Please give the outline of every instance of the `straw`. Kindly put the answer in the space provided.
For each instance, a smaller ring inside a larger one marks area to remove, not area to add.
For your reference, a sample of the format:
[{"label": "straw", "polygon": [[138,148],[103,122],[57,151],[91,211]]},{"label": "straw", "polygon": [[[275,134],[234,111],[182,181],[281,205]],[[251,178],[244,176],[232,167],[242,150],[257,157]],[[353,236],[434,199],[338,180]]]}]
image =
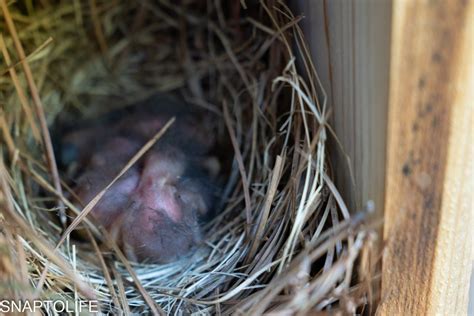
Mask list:
[{"label": "straw", "polygon": [[[0,0],[4,14],[0,22],[5,33],[0,38],[4,76],[0,77],[0,90],[5,99],[0,112],[1,148],[0,180],[1,192],[0,245],[2,249],[1,280],[12,286],[1,290],[1,296],[24,299],[58,297],[69,300],[97,299],[103,313],[220,314],[288,314],[303,315],[321,312],[360,313],[375,295],[372,289],[375,262],[370,262],[373,240],[373,225],[365,222],[365,214],[348,208],[337,188],[327,156],[326,137],[333,132],[327,121],[331,110],[299,25],[300,21],[282,1],[237,1],[231,5],[221,0],[134,1],[76,0],[72,2],[30,2],[25,6]],[[209,112],[209,122],[222,149],[218,156],[223,157],[222,192],[215,218],[204,226],[204,241],[197,251],[176,262],[164,265],[131,263],[104,229],[93,225],[86,216],[107,190],[166,130],[159,132],[88,205],[78,210],[61,189],[71,190],[71,181],[56,169],[50,133],[59,124],[83,117],[90,119],[148,98],[157,93],[174,94]],[[77,216],[61,226],[57,212],[63,205]],[[86,230],[86,239],[80,241],[70,234],[78,225]]]}]

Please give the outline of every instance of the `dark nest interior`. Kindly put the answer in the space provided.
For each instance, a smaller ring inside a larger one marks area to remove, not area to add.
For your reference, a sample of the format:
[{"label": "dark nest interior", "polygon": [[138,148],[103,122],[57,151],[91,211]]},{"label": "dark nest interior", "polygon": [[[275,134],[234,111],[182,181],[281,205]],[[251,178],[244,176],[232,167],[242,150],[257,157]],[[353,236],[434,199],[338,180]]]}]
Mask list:
[{"label": "dark nest interior", "polygon": [[[284,1],[159,0],[151,1],[76,0],[72,1],[2,1],[1,38],[2,61],[0,126],[2,143],[0,169],[2,214],[0,218],[1,272],[1,297],[15,299],[98,300],[102,312],[190,314],[304,314],[321,311],[348,313],[363,312],[371,301],[371,252],[374,236],[362,213],[347,209],[332,180],[333,172],[327,155],[326,140],[334,136],[327,122],[330,111],[298,23],[303,17],[294,16]],[[197,251],[178,261],[167,264],[133,263],[84,216],[95,202],[82,208],[75,207],[54,155],[52,135],[59,120],[89,119],[147,98],[157,93],[180,95],[189,105],[213,113],[217,137],[229,145],[220,155],[227,157],[230,167],[221,191],[217,214],[204,228],[204,240]],[[88,228],[85,240],[75,239],[73,231],[78,227]],[[63,226],[57,217],[65,208],[70,219]]]}]

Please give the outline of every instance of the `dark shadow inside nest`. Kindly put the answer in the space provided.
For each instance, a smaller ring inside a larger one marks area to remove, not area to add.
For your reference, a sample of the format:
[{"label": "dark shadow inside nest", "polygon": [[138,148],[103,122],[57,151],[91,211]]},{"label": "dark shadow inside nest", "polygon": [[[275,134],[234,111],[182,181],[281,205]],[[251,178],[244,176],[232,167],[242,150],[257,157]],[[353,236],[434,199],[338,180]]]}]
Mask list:
[{"label": "dark shadow inside nest", "polygon": [[[192,216],[184,218],[189,232],[196,223],[201,227],[200,237],[193,236],[199,233],[189,233],[184,243],[189,244],[188,239],[203,241],[217,229],[227,225],[227,217],[234,219],[249,215],[234,207],[231,214],[223,212],[229,197],[235,193],[240,181],[238,167],[234,159],[234,150],[230,142],[219,103],[206,111],[206,101],[219,102],[223,99],[246,103],[242,105],[229,104],[231,113],[234,107],[242,107],[230,114],[245,122],[236,122],[232,128],[241,128],[238,142],[243,143],[251,141],[247,129],[253,119],[253,96],[245,96],[247,87],[241,82],[232,82],[239,74],[235,69],[232,74],[227,74],[231,62],[225,58],[226,45],[234,44],[222,42],[220,37],[230,35],[236,43],[254,33],[241,25],[241,15],[260,15],[254,10],[240,11],[239,6],[224,2],[217,9],[204,3],[189,6],[184,13],[178,4],[161,3],[161,14],[177,20],[166,19],[156,31],[145,26],[155,24],[154,15],[157,11],[152,10],[141,17],[140,10],[149,9],[153,6],[145,2],[123,16],[111,14],[111,21],[116,24],[115,31],[107,34],[109,42],[129,41],[127,47],[115,54],[106,54],[98,38],[98,61],[85,61],[84,72],[89,72],[83,100],[81,94],[74,96],[75,102],[87,106],[69,106],[57,116],[54,127],[56,156],[59,161],[62,175],[72,190],[65,195],[81,210],[94,196],[75,191],[91,185],[95,194],[107,185],[129,160],[124,158],[115,163],[105,152],[102,134],[110,134],[108,130],[101,130],[100,126],[110,126],[129,116],[133,116],[133,109],[145,99],[150,100],[157,96],[147,97],[151,90],[173,91],[165,94],[179,100],[197,98],[196,104],[188,104],[186,110],[196,117],[205,112],[211,119],[197,125],[213,125],[208,133],[209,138],[215,138],[215,144],[204,153],[190,141],[174,146],[173,126],[163,138],[166,147],[187,147],[185,155],[193,160],[200,160],[203,155],[214,156],[218,166],[197,167],[191,168],[190,177],[193,186],[205,187],[210,198],[204,198],[204,204],[212,205],[211,210],[199,215],[197,222]],[[116,235],[123,235],[115,230],[116,223],[129,222],[121,212],[113,212],[94,220],[111,233],[126,253],[124,244],[129,243],[143,245],[143,239],[136,237],[126,241]],[[83,138],[92,140],[80,145],[71,145],[64,142],[64,138],[78,129],[82,129],[99,125],[98,130]],[[105,84],[110,80],[110,86],[120,86],[130,78],[145,94],[126,94]],[[270,62],[270,54],[259,52],[246,67],[260,69]],[[94,156],[107,156],[105,167],[114,166],[107,176],[101,177],[97,163]],[[147,153],[131,167],[132,173],[143,174]],[[94,21],[88,21],[86,16],[87,36],[93,38],[97,36]],[[170,216],[155,218],[147,212],[150,221],[169,222]],[[181,115],[173,105],[166,117],[176,116],[178,122]],[[137,198],[125,203],[127,209],[137,209]],[[146,261],[146,255],[128,255],[132,261]],[[99,172],[89,172],[89,181],[82,176],[92,164]],[[198,179],[209,178],[208,173],[218,173],[217,178],[203,183]],[[100,91],[96,97],[87,88],[93,90],[99,87],[105,87],[106,92]],[[179,242],[158,240],[156,244],[169,243],[179,249]],[[87,240],[83,233],[74,232],[75,240]],[[152,34],[154,39],[150,41],[148,35],[140,38],[141,29]],[[182,226],[173,226],[170,233],[177,235],[176,231],[185,230]],[[150,133],[140,139],[140,146],[154,135]],[[157,76],[153,72],[160,74],[159,82],[152,82],[148,76]],[[68,212],[66,226],[77,216]],[[175,89],[169,89],[168,81],[172,87],[177,75],[179,84]],[[126,129],[119,132],[120,137],[129,138]],[[226,18],[228,23],[225,29],[219,30]],[[140,149],[136,146],[135,151],[129,150],[127,158]],[[115,200],[124,199],[122,190]],[[94,208],[86,218],[92,219]],[[140,25],[134,23],[135,19],[141,19]],[[81,152],[87,152],[86,157],[81,157]],[[152,149],[160,146],[160,140]],[[102,199],[108,200],[107,192]],[[130,176],[129,171],[121,177]],[[114,186],[108,190],[114,193]],[[209,168],[220,169],[212,172]],[[95,208],[100,208],[101,200]],[[158,258],[158,262],[168,262]],[[121,144],[122,148],[131,145]],[[121,185],[121,178],[116,182]]]},{"label": "dark shadow inside nest", "polygon": [[[157,94],[142,101],[103,113],[94,118],[72,119],[76,114],[65,111],[57,119],[54,131],[55,149],[63,179],[69,187],[66,197],[81,211],[113,181],[117,181],[109,187],[87,216],[99,229],[102,233],[109,234],[130,260],[147,263],[168,263],[190,256],[205,241],[215,218],[219,216],[226,203],[231,187],[225,186],[231,167],[232,157],[226,133],[218,133],[221,122],[216,114],[185,102],[175,94]],[[165,129],[163,134],[127,168],[124,174],[113,180],[121,171],[157,134]],[[78,241],[85,241],[89,238],[82,227],[71,235]],[[75,216],[69,211],[66,226],[70,224]]]}]

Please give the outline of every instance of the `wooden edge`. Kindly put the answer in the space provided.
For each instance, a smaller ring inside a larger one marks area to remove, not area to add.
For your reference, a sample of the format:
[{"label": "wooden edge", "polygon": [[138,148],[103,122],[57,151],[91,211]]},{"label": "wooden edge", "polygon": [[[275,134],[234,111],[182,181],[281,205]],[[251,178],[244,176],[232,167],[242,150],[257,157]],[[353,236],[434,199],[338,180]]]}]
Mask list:
[{"label": "wooden edge", "polygon": [[390,84],[384,237],[387,244],[383,258],[382,279],[382,299],[377,314],[384,315],[462,315],[467,314],[469,282],[473,257],[472,241],[473,213],[473,130],[474,70],[472,66],[474,5],[473,1],[410,1],[396,0],[393,9],[392,55]]}]

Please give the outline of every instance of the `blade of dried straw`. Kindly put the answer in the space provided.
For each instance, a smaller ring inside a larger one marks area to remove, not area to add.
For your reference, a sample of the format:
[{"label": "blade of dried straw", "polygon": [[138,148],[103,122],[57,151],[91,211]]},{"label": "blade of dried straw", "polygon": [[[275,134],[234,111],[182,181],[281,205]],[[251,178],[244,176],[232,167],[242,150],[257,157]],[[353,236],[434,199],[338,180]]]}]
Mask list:
[{"label": "blade of dried straw", "polygon": [[350,218],[350,214],[348,209],[344,201],[344,200],[337,189],[335,185],[326,173],[324,173],[323,176],[324,180],[334,197],[342,213],[345,220],[347,220]]},{"label": "blade of dried straw", "polygon": [[264,229],[267,223],[268,216],[275,196],[280,179],[283,165],[283,160],[281,156],[277,156],[270,183],[267,195],[264,206],[261,213],[259,222],[258,227],[255,233],[255,237],[252,242],[252,245],[248,257],[253,257],[259,243],[262,237]]},{"label": "blade of dried straw", "polygon": [[11,155],[16,151],[16,148],[12,137],[10,133],[9,127],[4,114],[3,110],[0,109],[0,128],[2,131],[4,140]]},{"label": "blade of dried straw", "polygon": [[15,69],[11,64],[11,59],[8,51],[6,47],[5,42],[2,35],[0,35],[0,50],[1,50],[7,67],[14,86],[20,101],[23,111],[25,112],[26,118],[31,128],[33,136],[36,140],[40,141],[41,139],[40,133],[37,126],[27,98],[25,93],[22,88],[19,81],[17,73]]},{"label": "blade of dried straw", "polygon": [[[250,227],[251,221],[251,201],[249,189],[249,186],[242,155],[240,151],[238,143],[233,129],[232,128],[232,124],[229,112],[226,104],[224,101],[223,106],[223,112],[225,121],[232,144],[234,148],[235,157],[238,165],[242,180],[242,185],[244,193],[245,202],[246,216],[247,223]],[[246,228],[249,229],[249,227]]]},{"label": "blade of dried straw", "polygon": [[106,283],[112,297],[112,300],[117,308],[121,305],[120,304],[116,293],[114,288],[113,283],[111,276],[101,252],[95,239],[89,229],[86,230],[87,235],[90,240],[95,251],[99,259],[100,265],[102,269]]},{"label": "blade of dried straw", "polygon": [[160,307],[156,305],[154,301],[151,297],[148,292],[143,286],[137,275],[127,259],[123,253],[118,247],[116,243],[112,240],[109,234],[105,231],[105,236],[108,242],[108,245],[114,250],[116,255],[119,259],[124,265],[127,271],[128,271],[139,291],[150,308],[154,316],[155,315],[167,315]]},{"label": "blade of dried straw", "polygon": [[108,46],[102,28],[101,22],[99,18],[96,2],[95,0],[89,0],[89,4],[91,13],[92,21],[94,26],[94,30],[96,37],[98,43],[101,51],[104,55],[106,54],[108,50]]},{"label": "blade of dried straw", "polygon": [[125,290],[121,276],[116,270],[113,266],[112,271],[114,275],[114,278],[116,281],[117,286],[119,294],[120,300],[122,304],[124,315],[131,315],[127,300],[125,292]]},{"label": "blade of dried straw", "polygon": [[[53,37],[50,37],[40,45],[32,52],[26,57],[26,61],[32,61],[36,55],[40,52],[46,47],[53,41]],[[7,68],[2,70],[1,73],[2,75],[9,71],[10,71],[11,68],[14,68],[21,64],[22,60],[19,61],[13,64],[11,64],[11,60],[9,61],[5,60],[7,64]]]},{"label": "blade of dried straw", "polygon": [[[33,100],[37,116],[39,120],[41,132],[43,139],[43,144],[45,148],[48,164],[55,187],[59,194],[62,195],[62,190],[61,186],[52,144],[50,134],[48,128],[43,105],[30,68],[23,48],[5,0],[1,0],[0,5],[2,9],[6,23],[11,35],[22,65]],[[64,206],[59,199],[58,203],[61,220],[64,224],[66,221]]]}]

